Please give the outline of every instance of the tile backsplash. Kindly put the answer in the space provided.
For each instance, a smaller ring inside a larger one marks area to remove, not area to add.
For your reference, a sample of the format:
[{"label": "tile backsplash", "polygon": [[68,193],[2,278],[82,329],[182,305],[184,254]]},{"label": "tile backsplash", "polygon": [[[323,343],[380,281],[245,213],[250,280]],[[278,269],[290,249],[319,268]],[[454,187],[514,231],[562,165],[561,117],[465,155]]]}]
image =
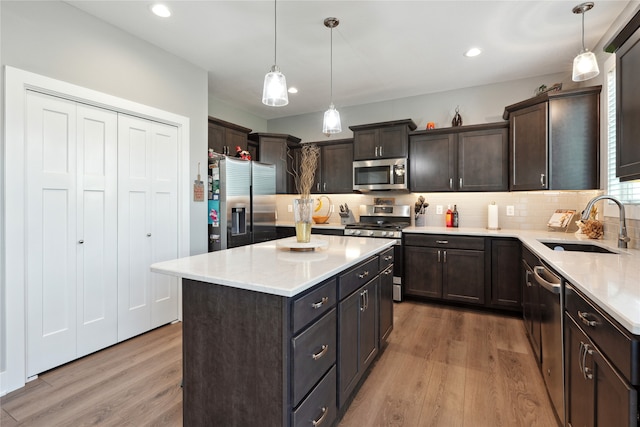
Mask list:
[{"label": "tile backsplash", "polygon": [[[363,194],[327,194],[335,210],[330,217],[329,222],[339,224],[340,220],[338,213],[340,204],[347,203],[356,214],[356,220],[359,205],[372,204],[374,197],[395,198],[396,204],[413,206],[419,195],[423,196],[429,204],[426,217],[426,226],[444,226],[445,218],[444,214],[436,214],[436,206],[441,205],[445,213],[448,205],[457,205],[460,221],[460,227],[486,227],[488,219],[488,205],[494,202],[499,206],[499,227],[505,229],[546,230],[548,221],[555,209],[574,209],[579,213],[583,210],[589,200],[603,193],[600,189],[587,191],[550,191],[475,193],[462,192],[440,193],[405,193],[379,192]],[[293,214],[288,211],[288,205],[292,205],[295,195],[277,195],[278,222],[293,222]],[[636,243],[640,237],[640,221],[627,219],[628,234],[632,239],[630,247],[637,247]],[[616,237],[618,230],[618,217],[604,217],[605,237]],[[513,206],[514,216],[506,216],[507,206]],[[598,212],[603,212],[602,202],[598,202]],[[328,202],[323,198],[323,203]]]}]

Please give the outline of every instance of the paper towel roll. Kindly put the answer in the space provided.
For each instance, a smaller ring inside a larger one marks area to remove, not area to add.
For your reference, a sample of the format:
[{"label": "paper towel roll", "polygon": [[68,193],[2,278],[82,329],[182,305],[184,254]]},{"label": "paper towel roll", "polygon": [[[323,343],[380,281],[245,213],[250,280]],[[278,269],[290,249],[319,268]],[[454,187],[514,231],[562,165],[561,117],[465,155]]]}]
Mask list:
[{"label": "paper towel roll", "polygon": [[498,207],[499,206],[494,203],[489,205],[488,206],[488,229],[492,229],[496,230],[499,229],[498,220]]}]

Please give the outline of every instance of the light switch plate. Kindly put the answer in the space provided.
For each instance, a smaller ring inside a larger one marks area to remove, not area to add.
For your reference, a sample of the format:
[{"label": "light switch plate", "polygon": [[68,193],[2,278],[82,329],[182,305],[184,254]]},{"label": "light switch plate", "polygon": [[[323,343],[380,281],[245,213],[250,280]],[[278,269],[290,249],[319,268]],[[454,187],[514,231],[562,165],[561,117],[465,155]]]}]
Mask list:
[{"label": "light switch plate", "polygon": [[443,206],[441,205],[437,205],[436,208],[436,214],[440,215],[443,214]]},{"label": "light switch plate", "polygon": [[292,206],[293,205],[287,205],[287,208],[288,212],[292,212],[293,211]]},{"label": "light switch plate", "polygon": [[513,205],[509,205],[507,206],[506,207],[506,215],[509,216],[514,216],[514,207]]}]

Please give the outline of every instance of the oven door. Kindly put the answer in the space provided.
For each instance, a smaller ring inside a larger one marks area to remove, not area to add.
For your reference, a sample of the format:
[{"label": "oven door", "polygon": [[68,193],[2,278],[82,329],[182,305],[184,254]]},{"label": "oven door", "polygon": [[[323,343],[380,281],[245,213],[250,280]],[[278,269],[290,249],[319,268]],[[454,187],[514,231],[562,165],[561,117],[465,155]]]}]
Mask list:
[{"label": "oven door", "polygon": [[407,184],[406,167],[407,159],[402,158],[400,159],[388,159],[355,161],[353,163],[353,189],[357,191],[386,190],[405,190],[408,188]]}]

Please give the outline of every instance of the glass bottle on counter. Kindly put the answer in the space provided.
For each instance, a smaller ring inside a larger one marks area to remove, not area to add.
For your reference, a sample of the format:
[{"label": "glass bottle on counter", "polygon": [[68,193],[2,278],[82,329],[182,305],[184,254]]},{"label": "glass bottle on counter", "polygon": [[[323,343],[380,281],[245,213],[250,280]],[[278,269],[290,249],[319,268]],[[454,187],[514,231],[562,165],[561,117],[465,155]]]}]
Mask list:
[{"label": "glass bottle on counter", "polygon": [[454,205],[454,209],[452,213],[452,226],[456,228],[459,227],[459,214],[457,210],[457,205]]},{"label": "glass bottle on counter", "polygon": [[446,227],[453,227],[453,213],[449,204],[445,216]]}]

